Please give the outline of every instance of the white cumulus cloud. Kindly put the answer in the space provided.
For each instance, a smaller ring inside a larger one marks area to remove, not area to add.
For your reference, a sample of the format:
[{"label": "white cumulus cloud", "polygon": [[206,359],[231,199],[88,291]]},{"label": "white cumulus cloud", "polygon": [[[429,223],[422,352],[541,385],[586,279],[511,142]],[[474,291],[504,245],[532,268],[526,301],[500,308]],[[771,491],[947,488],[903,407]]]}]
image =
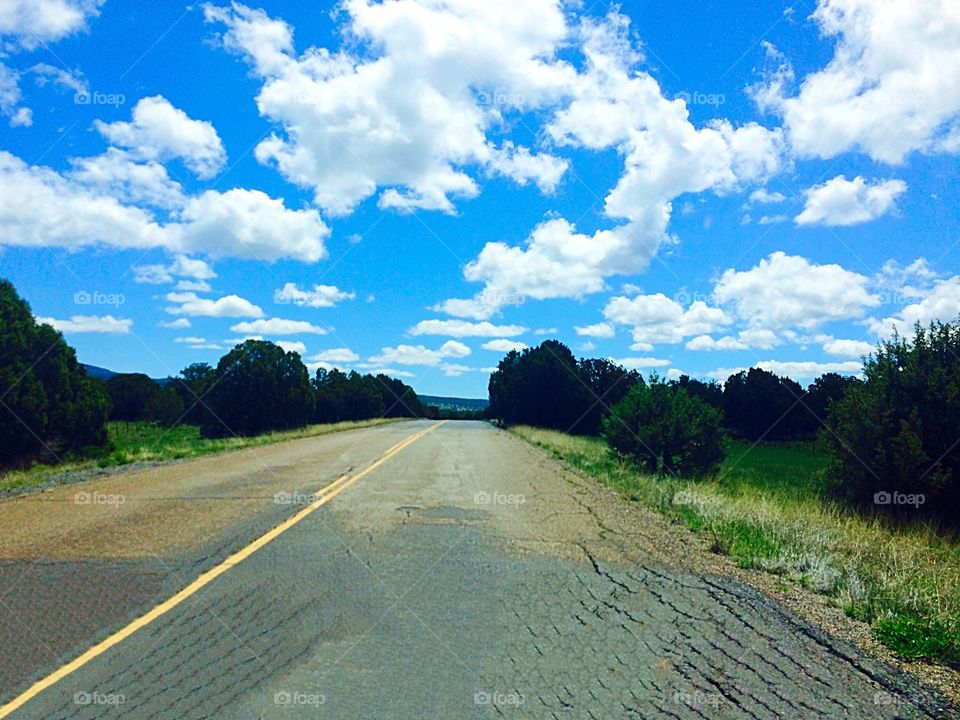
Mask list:
[{"label": "white cumulus cloud", "polygon": [[315,209],[291,210],[283,202],[256,190],[237,188],[221,192],[210,190],[188,199],[183,208],[175,212],[171,221],[163,224],[148,210],[124,202],[95,184],[39,166],[30,166],[14,155],[0,149],[0,196],[6,200],[0,206],[0,244],[33,247],[64,247],[72,250],[92,246],[141,249],[162,248],[176,253],[203,252],[215,257],[234,257],[272,261],[285,257],[313,263],[327,256],[324,241],[330,232]]},{"label": "white cumulus cloud", "polygon": [[499,352],[521,351],[529,347],[524,343],[507,339],[495,339],[482,344],[482,348],[487,350]]},{"label": "white cumulus cloud", "polygon": [[415,336],[428,335],[436,335],[454,337],[511,337],[520,335],[527,332],[527,327],[513,324],[505,325],[496,325],[487,321],[479,322],[472,322],[464,320],[452,320],[430,319],[421,321],[409,329],[408,333]]},{"label": "white cumulus cloud", "polygon": [[869,278],[847,270],[836,264],[817,265],[800,256],[790,256],[777,251],[747,271],[729,269],[722,274],[714,288],[714,297],[721,304],[730,303],[739,317],[747,321],[751,326],[768,330],[790,327],[813,328],[828,321],[861,318],[866,310],[880,304],[880,298],[868,290]]},{"label": "white cumulus cloud", "polygon": [[290,210],[281,199],[273,198],[258,190],[236,188],[222,192],[209,190],[187,202],[180,216],[181,223],[177,228],[175,245],[185,250],[202,250],[214,256],[226,256],[270,261],[282,258],[291,258],[312,263],[327,257],[324,241],[330,232],[315,209]]},{"label": "white cumulus cloud", "polygon": [[345,300],[352,300],[356,298],[356,293],[341,290],[335,286],[318,284],[307,290],[302,290],[295,283],[289,282],[274,293],[274,301],[279,304],[293,304],[317,308],[333,307],[338,303]]},{"label": "white cumulus cloud", "polygon": [[85,333],[126,334],[130,332],[133,323],[132,319],[116,318],[112,315],[94,316],[75,315],[67,319],[58,319],[50,317],[38,317],[37,322],[47,324],[66,334]]},{"label": "white cumulus cloud", "polygon": [[795,96],[789,94],[787,86],[793,82],[793,70],[781,56],[777,56],[778,66],[759,93],[761,105],[782,114],[792,147],[802,156],[831,158],[856,148],[877,161],[900,164],[911,151],[960,153],[960,13],[954,0],[819,0],[812,16],[825,37],[836,43],[833,57],[825,67],[804,77]]},{"label": "white cumulus cloud", "polygon": [[1,0],[0,5],[0,35],[13,36],[23,48],[32,49],[43,43],[58,40],[86,28],[88,18],[97,15],[99,7],[105,0]]},{"label": "white cumulus cloud", "polygon": [[615,334],[615,330],[612,324],[604,322],[583,326],[577,326],[574,328],[577,335],[582,336],[598,338],[612,338]]},{"label": "white cumulus cloud", "polygon": [[470,348],[459,341],[451,340],[446,342],[439,348],[435,350],[421,345],[412,345],[402,344],[395,347],[384,347],[378,355],[369,358],[369,363],[376,365],[411,365],[434,366],[440,365],[445,359],[452,358],[456,359],[465,357],[471,354]]},{"label": "white cumulus cloud", "polygon": [[330,363],[349,363],[359,360],[359,355],[350,349],[345,347],[333,348],[322,351],[310,357],[310,360],[317,362]]},{"label": "white cumulus cloud", "polygon": [[226,317],[230,318],[247,317],[261,317],[263,313],[262,309],[242,297],[231,294],[217,299],[201,298],[194,292],[170,292],[165,297],[167,301],[174,304],[165,308],[167,313],[175,315],[184,315],[194,317]]},{"label": "white cumulus cloud", "polygon": [[454,212],[452,197],[474,197],[480,190],[466,168],[475,164],[524,182],[532,180],[548,191],[554,188],[565,166],[562,161],[512,146],[496,149],[487,139],[487,130],[500,124],[511,107],[535,107],[571,78],[572,68],[553,57],[568,33],[563,11],[555,0],[492,0],[482,3],[401,0],[387,3],[352,0],[342,3],[342,31],[352,42],[338,52],[315,47],[297,56],[291,27],[284,21],[237,3],[228,8],[205,5],[206,20],[227,27],[221,38],[224,46],[245,56],[263,85],[257,97],[258,111],[283,129],[257,145],[256,158],[275,166],[291,182],[313,190],[316,204],[330,214],[345,214],[382,188],[378,205],[402,210],[427,209]]},{"label": "white cumulus cloud", "polygon": [[670,364],[670,360],[651,357],[625,357],[621,358],[611,358],[612,362],[628,370],[640,370],[654,368],[664,367]]},{"label": "white cumulus cloud", "polygon": [[805,208],[794,220],[799,225],[848,226],[865,223],[886,214],[895,208],[895,200],[907,190],[907,184],[901,180],[891,180],[869,183],[859,176],[849,181],[845,176],[840,175],[822,184],[812,187],[804,191],[806,198]]},{"label": "white cumulus cloud", "polygon": [[604,316],[613,323],[632,326],[633,339],[638,344],[637,349],[648,349],[658,343],[675,344],[688,337],[712,333],[720,327],[730,324],[732,320],[722,309],[709,306],[702,301],[695,301],[687,309],[674,300],[660,293],[652,295],[639,295],[632,298],[621,296],[611,298],[603,310]]},{"label": "white cumulus cloud", "polygon": [[303,333],[323,335],[328,333],[325,329],[305,321],[292,320],[279,318],[272,318],[241,322],[232,326],[230,331],[241,333],[252,333],[266,335],[290,335]]},{"label": "white cumulus cloud", "polygon": [[226,155],[220,137],[211,123],[190,118],[185,112],[175,107],[161,95],[140,99],[132,111],[132,120],[128,122],[120,121],[108,124],[96,119],[95,125],[101,134],[113,144],[127,149],[140,159],[162,161],[181,159],[187,167],[199,177],[205,179],[213,177],[226,163]]},{"label": "white cumulus cloud", "polygon": [[727,121],[716,121],[698,129],[691,121],[685,102],[666,98],[656,80],[637,66],[640,56],[631,39],[628,19],[614,10],[604,20],[583,20],[575,35],[586,66],[569,82],[569,92],[546,125],[547,134],[560,146],[596,151],[613,148],[623,157],[623,174],[604,198],[604,213],[612,226],[587,235],[563,218],[550,218],[535,228],[522,246],[490,241],[464,270],[466,280],[485,284],[475,297],[449,299],[439,307],[451,315],[484,319],[519,299],[579,298],[605,289],[608,276],[643,272],[662,244],[671,240],[668,232],[673,200],[680,195],[711,190],[722,193],[765,180],[779,170],[784,152],[783,133],[752,123],[737,128]]}]

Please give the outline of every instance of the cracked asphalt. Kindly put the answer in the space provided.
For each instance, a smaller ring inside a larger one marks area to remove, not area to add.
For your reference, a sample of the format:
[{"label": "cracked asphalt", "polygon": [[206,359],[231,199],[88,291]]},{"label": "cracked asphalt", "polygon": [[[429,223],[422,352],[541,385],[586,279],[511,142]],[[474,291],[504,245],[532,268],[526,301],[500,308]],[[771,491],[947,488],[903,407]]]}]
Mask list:
[{"label": "cracked asphalt", "polygon": [[[16,718],[432,718],[936,718],[956,716],[944,701],[909,677],[813,627],[758,591],[733,580],[689,569],[682,534],[660,535],[647,515],[505,432],[479,422],[449,422],[418,440],[169,612],[46,689],[10,716]],[[233,457],[179,464],[200,497],[207,468],[223,503],[229,503],[230,472],[235,468],[245,504],[217,514],[216,502],[207,506],[208,520],[191,511],[189,541],[135,541],[114,553],[75,531],[61,553],[34,540],[0,546],[1,704],[267,529],[296,510],[273,502],[277,487],[315,490],[351,468],[361,470],[393,443],[430,425],[417,421],[244,451],[261,465],[254,494]],[[177,500],[89,524],[89,534],[113,539],[132,536],[143,517],[153,533],[164,524],[154,513],[177,513],[185,501],[182,491]],[[0,518],[16,525],[17,516],[38,511],[22,500],[0,504]],[[163,468],[137,479],[156,498]]]}]

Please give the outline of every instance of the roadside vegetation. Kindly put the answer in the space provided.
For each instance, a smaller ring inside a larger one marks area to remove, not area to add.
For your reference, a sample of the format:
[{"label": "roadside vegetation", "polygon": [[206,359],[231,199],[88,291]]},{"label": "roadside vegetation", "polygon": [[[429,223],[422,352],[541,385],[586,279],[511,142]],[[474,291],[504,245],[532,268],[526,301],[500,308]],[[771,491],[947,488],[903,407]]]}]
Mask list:
[{"label": "roadside vegetation", "polygon": [[859,513],[831,495],[826,475],[828,455],[809,442],[754,446],[734,441],[716,477],[704,480],[659,476],[640,471],[633,463],[612,453],[603,439],[517,425],[511,431],[587,475],[619,490],[626,497],[710,537],[714,551],[731,556],[741,567],[764,569],[824,594],[853,617],[870,623],[882,643],[905,659],[924,659],[960,666],[960,541],[926,523],[894,523],[884,516]]},{"label": "roadside vegetation", "polygon": [[[669,381],[631,377],[621,368],[607,367],[605,377],[621,379],[599,393],[584,379],[581,361],[556,341],[506,356],[490,380],[491,409],[503,425],[583,472],[619,489],[625,496],[709,536],[713,551],[731,556],[741,567],[768,570],[828,596],[851,616],[869,623],[879,640],[902,657],[960,665],[960,383],[960,325],[935,322],[928,328],[917,326],[911,339],[898,337],[882,342],[864,362],[862,379],[826,374],[807,387],[757,368],[734,374],[722,385],[686,378]],[[531,400],[533,408],[513,403],[512,387],[555,388],[548,401]],[[600,423],[583,424],[599,407]]]},{"label": "roadside vegetation", "polygon": [[0,492],[40,484],[65,472],[139,462],[176,459],[381,423],[403,418],[436,417],[442,413],[421,403],[412,387],[392,377],[320,368],[311,379],[299,355],[266,341],[249,340],[231,349],[214,368],[204,363],[191,364],[176,377],[156,380],[139,373],[114,374],[104,380],[88,376],[60,332],[38,321],[9,281],[0,282]]},{"label": "roadside vegetation", "polygon": [[212,438],[202,437],[200,426],[183,424],[170,428],[164,428],[152,422],[110,422],[107,426],[108,443],[102,453],[66,459],[61,464],[34,463],[24,468],[12,469],[0,474],[0,493],[13,492],[43,484],[67,473],[120,466],[135,463],[158,462],[188,458],[291,440],[318,436],[341,431],[375,426],[398,421],[394,418],[374,418],[363,420],[311,425],[293,430],[264,433],[259,435]]}]

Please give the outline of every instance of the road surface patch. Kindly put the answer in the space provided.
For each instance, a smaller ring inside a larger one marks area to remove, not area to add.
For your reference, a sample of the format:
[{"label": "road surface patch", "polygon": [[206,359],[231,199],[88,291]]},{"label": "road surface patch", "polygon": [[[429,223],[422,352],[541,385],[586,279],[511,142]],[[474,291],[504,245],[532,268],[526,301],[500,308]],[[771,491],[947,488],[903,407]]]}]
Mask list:
[{"label": "road surface patch", "polygon": [[410,445],[442,425],[441,421],[400,441],[390,448],[377,460],[354,475],[343,475],[327,486],[314,493],[315,500],[217,565],[202,574],[181,590],[143,615],[92,647],[73,660],[39,681],[0,708],[0,720],[7,717],[35,697],[135,633],[172,610],[223,574],[296,525],[357,481],[364,477]]}]

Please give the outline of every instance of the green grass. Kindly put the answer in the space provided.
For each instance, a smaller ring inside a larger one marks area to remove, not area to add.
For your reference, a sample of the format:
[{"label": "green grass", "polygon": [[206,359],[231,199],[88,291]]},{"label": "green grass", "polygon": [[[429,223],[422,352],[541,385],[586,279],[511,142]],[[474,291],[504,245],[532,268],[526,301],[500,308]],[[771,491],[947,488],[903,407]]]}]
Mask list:
[{"label": "green grass", "polygon": [[201,438],[199,426],[179,425],[173,428],[163,428],[147,422],[121,423],[108,423],[109,446],[87,458],[71,458],[60,464],[38,464],[0,474],[0,491],[20,490],[45,483],[53,477],[67,472],[91,469],[95,467],[106,468],[138,462],[154,462],[188,458],[231,450],[257,446],[288,440],[318,436],[340,431],[373,426],[398,421],[380,418],[361,421],[314,425],[302,429],[269,433],[247,437]]},{"label": "green grass", "polygon": [[860,515],[828,497],[825,484],[826,455],[810,443],[751,445],[734,441],[716,479],[691,481],[645,475],[611,453],[603,440],[520,426],[510,431],[585,474],[619,490],[624,497],[650,508],[710,538],[713,550],[730,556],[740,567],[761,569],[825,595],[850,616],[871,624],[877,638],[899,656],[960,666],[960,540],[944,536],[928,525],[898,526],[879,518]]},{"label": "green grass", "polygon": [[728,495],[741,495],[761,490],[768,496],[781,498],[785,501],[803,501],[826,498],[825,471],[828,457],[825,452],[817,449],[814,443],[784,443],[755,445],[746,442],[732,441],[727,455],[716,480]]}]

